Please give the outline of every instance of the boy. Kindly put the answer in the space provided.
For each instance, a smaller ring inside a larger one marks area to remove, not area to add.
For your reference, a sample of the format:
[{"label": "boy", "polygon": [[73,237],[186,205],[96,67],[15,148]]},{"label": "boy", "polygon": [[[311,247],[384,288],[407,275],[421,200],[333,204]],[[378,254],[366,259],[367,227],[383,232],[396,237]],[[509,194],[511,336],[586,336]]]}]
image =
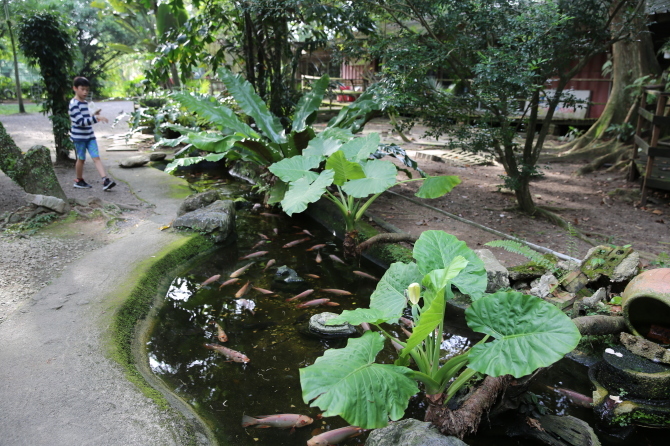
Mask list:
[{"label": "boy", "polygon": [[99,156],[98,147],[92,125],[98,122],[108,123],[108,119],[99,115],[101,110],[97,110],[91,115],[86,101],[90,87],[89,81],[84,77],[75,77],[73,84],[73,88],[75,95],[69,103],[69,115],[72,123],[71,130],[71,138],[75,146],[76,158],[75,170],[76,172],[76,178],[74,184],[74,188],[91,188],[92,186],[85,182],[83,178],[83,170],[86,157],[86,152],[88,151],[103,182],[103,190],[108,191],[117,184],[107,176]]}]

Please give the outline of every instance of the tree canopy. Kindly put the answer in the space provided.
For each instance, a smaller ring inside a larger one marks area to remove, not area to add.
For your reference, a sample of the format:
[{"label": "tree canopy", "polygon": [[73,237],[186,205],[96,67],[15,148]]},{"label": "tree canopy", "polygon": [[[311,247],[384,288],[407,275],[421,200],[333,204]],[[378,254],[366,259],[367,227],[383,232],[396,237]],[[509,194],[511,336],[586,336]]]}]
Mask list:
[{"label": "tree canopy", "polygon": [[[432,135],[448,133],[454,136],[454,143],[473,150],[492,152],[505,168],[507,186],[514,190],[521,210],[532,214],[537,211],[529,190],[529,181],[538,174],[536,166],[555,108],[559,102],[570,104],[575,100],[563,92],[567,83],[594,55],[605,51],[615,42],[632,37],[630,21],[641,12],[641,0],[585,1],[549,0],[540,2],[529,0],[362,0],[385,24],[386,32],[372,36],[369,44],[371,56],[383,60],[382,78],[376,90],[387,108],[393,108],[410,115],[409,124],[419,119],[430,126]],[[555,94],[547,92],[549,79],[556,79]],[[549,105],[544,120],[539,119],[540,105]],[[518,141],[518,130],[526,130],[525,141]],[[445,79],[445,85],[439,85],[438,78]]]}]

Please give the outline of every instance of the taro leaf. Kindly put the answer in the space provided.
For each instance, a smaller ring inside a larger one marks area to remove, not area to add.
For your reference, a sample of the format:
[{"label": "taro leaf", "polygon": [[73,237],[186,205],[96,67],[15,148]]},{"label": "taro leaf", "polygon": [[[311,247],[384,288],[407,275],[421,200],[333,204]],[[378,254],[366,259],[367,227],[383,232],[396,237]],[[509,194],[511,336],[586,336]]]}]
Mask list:
[{"label": "taro leaf", "polygon": [[187,167],[205,161],[217,162],[224,158],[228,158],[228,155],[225,153],[213,153],[206,156],[189,157],[176,159],[169,163],[164,170],[165,173],[171,173],[180,167]]},{"label": "taro leaf", "polygon": [[417,383],[411,378],[413,373],[409,368],[386,364],[375,364],[374,360],[385,344],[379,333],[367,332],[360,338],[351,338],[345,348],[328,350],[310,366],[299,370],[303,401],[313,407],[318,407],[324,411],[323,417],[339,415],[349,423],[367,429],[379,428],[387,425],[389,419],[398,420],[403,417],[410,397],[418,392]]},{"label": "taro leaf", "polygon": [[165,173],[171,173],[179,167],[186,167],[192,165],[197,164],[204,161],[204,157],[199,156],[197,157],[189,157],[176,159],[169,163],[164,170]]},{"label": "taro leaf", "polygon": [[340,150],[339,150],[329,157],[326,163],[326,169],[331,169],[335,172],[334,183],[339,186],[342,186],[346,181],[355,179],[366,178],[362,168],[358,163],[346,160],[344,153]]},{"label": "taro leaf", "polygon": [[539,298],[515,292],[497,292],[475,301],[465,312],[468,325],[472,330],[488,334],[496,338],[494,341],[472,347],[469,356],[469,368],[494,377],[509,374],[517,378],[530,374],[538,368],[549,366],[574,349],[580,340],[580,334],[574,323],[557,307]]},{"label": "taro leaf", "polygon": [[343,187],[344,192],[355,198],[362,198],[383,192],[396,184],[397,169],[391,162],[378,160],[372,160],[362,164],[366,178],[353,180],[346,183]]},{"label": "taro leaf", "polygon": [[452,285],[456,286],[461,292],[468,295],[474,300],[478,299],[485,291],[487,284],[487,274],[483,262],[464,242],[459,240],[454,236],[442,231],[432,230],[423,232],[415,244],[413,254],[419,269],[423,274],[427,274],[434,270],[447,268],[456,256],[462,256],[469,264],[452,281]]},{"label": "taro leaf", "polygon": [[368,159],[370,155],[376,151],[380,141],[379,133],[372,133],[366,136],[352,139],[343,145],[340,149],[344,154],[347,160],[358,162],[363,161]]},{"label": "taro leaf", "polygon": [[467,267],[468,261],[463,257],[459,255],[452,260],[448,268],[432,270],[424,277],[422,284],[431,290],[436,291],[445,288],[449,282],[453,280],[461,271]]},{"label": "taro leaf", "polygon": [[221,135],[220,133],[199,132],[197,133],[188,133],[188,142],[189,142],[198,149],[204,151],[214,153],[220,153],[227,152],[239,138]]},{"label": "taro leaf", "polygon": [[272,205],[273,204],[280,203],[284,198],[290,184],[284,182],[280,179],[279,179],[271,186],[268,199],[268,204]]},{"label": "taro leaf", "polygon": [[302,178],[306,178],[311,181],[313,181],[317,178],[318,174],[309,170],[319,166],[321,159],[320,157],[294,156],[295,157],[288,158],[273,164],[269,168],[270,172],[271,172],[285,182],[291,182],[296,181]]},{"label": "taro leaf", "polygon": [[212,102],[204,98],[199,98],[190,94],[184,93],[174,93],[172,96],[190,111],[195,113],[212,125],[222,130],[230,130],[241,133],[249,137],[260,138],[260,135],[249,126],[240,120],[236,114],[228,108]]},{"label": "taro leaf", "polygon": [[432,177],[428,176],[423,182],[423,183],[415,195],[420,198],[429,198],[431,199],[440,197],[451,191],[455,186],[461,183],[459,176],[446,176]]},{"label": "taro leaf", "polygon": [[371,312],[366,309],[357,309],[353,311],[343,311],[339,317],[328,322],[334,325],[339,323],[348,322],[354,325],[358,325],[362,322],[377,324],[381,321],[383,322],[396,323],[401,316],[406,305],[405,291],[410,284],[421,281],[422,277],[415,263],[407,264],[399,262],[392,264],[380,280],[375,290],[370,297],[370,309],[375,311]]},{"label": "taro leaf", "polygon": [[305,210],[308,204],[319,200],[326,190],[326,187],[332,184],[334,175],[333,170],[324,170],[313,182],[306,178],[302,178],[296,181],[291,183],[289,189],[286,193],[284,199],[280,202],[284,211],[290,216],[294,213],[299,213]]},{"label": "taro leaf", "polygon": [[325,75],[312,84],[312,89],[301,97],[298,103],[296,112],[294,116],[292,130],[297,133],[303,131],[309,123],[309,119],[318,109],[322,102],[326,90],[329,84],[329,75]]},{"label": "taro leaf", "polygon": [[319,134],[319,138],[327,139],[327,138],[340,140],[342,143],[346,143],[354,137],[353,133],[349,129],[337,128],[327,128]]},{"label": "taro leaf", "polygon": [[303,156],[318,157],[326,157],[336,152],[342,144],[341,140],[333,138],[325,137],[321,134],[316,138],[309,141],[307,148],[303,152]]},{"label": "taro leaf", "polygon": [[219,77],[244,113],[253,118],[257,126],[269,140],[277,144],[286,143],[286,136],[284,131],[278,118],[270,113],[262,99],[256,93],[250,83],[239,76],[234,74],[228,70],[220,68],[218,72]]}]

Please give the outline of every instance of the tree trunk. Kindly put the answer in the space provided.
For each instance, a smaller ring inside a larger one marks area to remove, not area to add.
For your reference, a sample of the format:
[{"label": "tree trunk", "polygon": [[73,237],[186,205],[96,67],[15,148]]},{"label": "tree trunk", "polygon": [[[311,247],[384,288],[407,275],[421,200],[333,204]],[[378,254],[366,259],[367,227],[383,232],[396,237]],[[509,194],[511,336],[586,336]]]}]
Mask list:
[{"label": "tree trunk", "polygon": [[11,179],[28,193],[52,196],[66,200],[67,198],[59,183],[54,171],[49,150],[43,146],[34,146],[24,155],[6,131],[4,127],[0,122],[0,169]]},{"label": "tree trunk", "polygon": [[[18,67],[18,60],[12,27],[8,15],[7,10],[5,10],[7,17],[7,26],[11,44],[12,50],[15,73],[15,81],[17,98],[19,106],[19,113],[25,113],[25,109],[23,101],[20,81]],[[7,4],[5,0],[5,8],[7,8]]]},{"label": "tree trunk", "polygon": [[587,151],[593,147],[593,143],[604,138],[606,131],[612,124],[623,124],[627,116],[628,111],[635,99],[626,88],[634,83],[636,79],[649,74],[658,75],[661,70],[654,53],[652,40],[643,21],[637,21],[636,25],[639,31],[637,38],[633,42],[625,41],[617,42],[612,47],[612,76],[613,80],[611,92],[604,110],[600,117],[586,133],[579,138],[563,147],[570,149],[563,153],[563,156]]},{"label": "tree trunk", "polygon": [[444,405],[441,400],[434,402],[428,399],[428,408],[424,420],[432,423],[444,434],[462,438],[477,431],[482,417],[493,405],[501,393],[506,389],[512,378],[509,374],[498,377],[487,376],[467,397],[458,409],[453,410]]},{"label": "tree trunk", "polygon": [[514,190],[517,201],[520,211],[521,211],[529,215],[534,215],[536,211],[536,207],[533,201],[532,196],[530,190],[530,186],[529,182],[530,178],[527,176],[523,175],[518,177],[517,176],[518,185],[517,189]]}]

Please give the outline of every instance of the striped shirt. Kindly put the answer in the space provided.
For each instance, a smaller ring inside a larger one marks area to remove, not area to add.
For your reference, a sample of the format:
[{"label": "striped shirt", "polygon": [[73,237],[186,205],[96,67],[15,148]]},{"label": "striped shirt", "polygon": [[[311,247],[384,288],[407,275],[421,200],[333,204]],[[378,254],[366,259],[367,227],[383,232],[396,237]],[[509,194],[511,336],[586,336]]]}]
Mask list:
[{"label": "striped shirt", "polygon": [[88,103],[80,101],[75,97],[70,100],[69,107],[69,115],[72,123],[71,130],[71,139],[74,141],[85,141],[94,140],[95,137],[92,125],[99,121],[93,116],[91,116],[88,107]]}]

